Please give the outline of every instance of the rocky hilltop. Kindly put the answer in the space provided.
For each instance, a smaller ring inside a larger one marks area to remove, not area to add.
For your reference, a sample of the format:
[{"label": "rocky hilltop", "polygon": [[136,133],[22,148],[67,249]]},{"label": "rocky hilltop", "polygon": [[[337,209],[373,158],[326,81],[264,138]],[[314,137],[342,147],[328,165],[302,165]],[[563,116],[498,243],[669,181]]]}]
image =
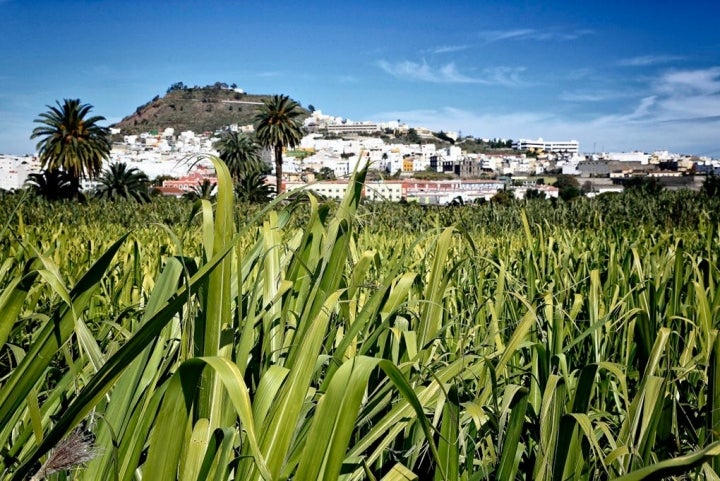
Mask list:
[{"label": "rocky hilltop", "polygon": [[122,135],[135,134],[156,130],[161,133],[165,128],[172,127],[177,132],[190,130],[197,133],[212,132],[233,124],[243,125],[252,124],[264,100],[269,99],[271,95],[248,94],[241,89],[219,82],[211,86],[199,87],[189,87],[180,82],[172,85],[164,96],[157,96],[145,104],[138,107],[135,112],[111,127],[121,129]]}]

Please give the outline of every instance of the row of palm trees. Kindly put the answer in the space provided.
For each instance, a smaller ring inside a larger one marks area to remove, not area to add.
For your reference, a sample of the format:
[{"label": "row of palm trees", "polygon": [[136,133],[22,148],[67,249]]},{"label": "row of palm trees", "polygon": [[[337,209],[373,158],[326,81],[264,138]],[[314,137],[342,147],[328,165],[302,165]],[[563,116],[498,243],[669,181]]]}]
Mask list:
[{"label": "row of palm trees", "polygon": [[[145,173],[136,168],[128,168],[125,163],[113,163],[97,178],[98,184],[95,188],[94,195],[99,198],[115,199],[119,198],[132,199],[138,202],[150,202],[149,188],[150,181]],[[30,173],[26,184],[39,195],[49,200],[77,199],[82,200],[86,197],[80,192],[74,183],[74,179],[66,170],[57,169],[46,169],[38,173]]]},{"label": "row of palm trees", "polygon": [[[42,124],[33,130],[31,139],[38,139],[37,150],[44,172],[29,177],[29,184],[37,189],[42,189],[48,199],[82,198],[80,179],[97,177],[101,172],[103,164],[110,156],[111,147],[109,129],[98,124],[106,119],[101,116],[91,116],[92,105],[82,104],[79,99],[65,99],[63,103],[56,102],[57,106],[48,106],[48,111],[40,114],[34,122]],[[232,131],[223,136],[217,146],[221,157],[227,164],[233,177],[240,200],[255,202],[266,200],[272,195],[272,189],[265,185],[265,175],[269,172],[260,157],[260,148],[270,148],[274,153],[276,176],[276,192],[282,192],[283,149],[297,147],[302,137],[300,118],[302,111],[299,104],[285,95],[274,95],[264,103],[255,119],[255,139]],[[97,195],[130,197],[142,202],[148,198],[147,189],[137,188],[148,184],[144,173],[120,163],[111,165],[100,179]]]}]

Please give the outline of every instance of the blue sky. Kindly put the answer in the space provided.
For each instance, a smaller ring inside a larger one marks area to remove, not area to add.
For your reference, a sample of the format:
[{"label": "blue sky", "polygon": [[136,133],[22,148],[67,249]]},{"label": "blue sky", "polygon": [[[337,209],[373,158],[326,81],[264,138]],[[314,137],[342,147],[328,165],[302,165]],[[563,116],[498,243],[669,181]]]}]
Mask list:
[{"label": "blue sky", "polygon": [[35,143],[29,139],[35,117],[58,99],[77,98],[94,106],[93,112],[114,123],[179,80],[191,86],[219,82],[236,83],[250,93],[286,93],[305,106],[311,104],[326,113],[358,120],[397,120],[438,130],[456,130],[479,137],[577,139],[583,151],[665,150],[720,157],[720,1],[555,1],[379,2],[214,1],[0,0],[0,153],[33,153]]}]

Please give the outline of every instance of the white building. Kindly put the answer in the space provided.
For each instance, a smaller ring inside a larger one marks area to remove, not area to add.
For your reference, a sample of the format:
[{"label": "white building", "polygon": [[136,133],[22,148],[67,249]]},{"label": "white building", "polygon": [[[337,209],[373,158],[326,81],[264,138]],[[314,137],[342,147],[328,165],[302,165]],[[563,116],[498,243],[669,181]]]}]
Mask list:
[{"label": "white building", "polygon": [[285,182],[285,192],[289,192],[301,189],[303,189],[314,192],[327,198],[338,199],[342,199],[347,189],[348,185],[348,181],[319,181],[321,182],[310,183],[310,184],[303,182]]},{"label": "white building", "polygon": [[517,150],[541,150],[547,152],[579,153],[579,143],[577,140],[563,141],[547,141],[542,138],[536,140],[520,139],[513,142],[513,148]]},{"label": "white building", "polygon": [[41,169],[37,158],[33,157],[29,157],[5,155],[0,155],[0,189],[5,190],[10,190],[19,189],[23,187],[28,176],[32,172],[37,172]]},{"label": "white building", "polygon": [[649,161],[651,156],[643,152],[635,151],[633,152],[611,153],[606,154],[605,157],[608,160],[614,160],[622,162],[638,162],[642,165],[646,165]]},{"label": "white building", "polygon": [[398,182],[381,182],[366,182],[364,189],[366,199],[373,201],[386,201],[399,202],[402,198],[402,183]]},{"label": "white building", "polygon": [[379,131],[380,127],[376,123],[368,122],[360,122],[358,123],[348,123],[344,124],[328,125],[327,129],[329,133],[338,134],[347,134],[370,133]]},{"label": "white building", "polygon": [[523,186],[509,187],[514,193],[515,198],[520,199],[524,199],[527,195],[528,190],[535,190],[545,194],[545,198],[553,198],[557,199],[559,196],[559,190],[557,187],[545,185],[536,185],[532,186]]}]

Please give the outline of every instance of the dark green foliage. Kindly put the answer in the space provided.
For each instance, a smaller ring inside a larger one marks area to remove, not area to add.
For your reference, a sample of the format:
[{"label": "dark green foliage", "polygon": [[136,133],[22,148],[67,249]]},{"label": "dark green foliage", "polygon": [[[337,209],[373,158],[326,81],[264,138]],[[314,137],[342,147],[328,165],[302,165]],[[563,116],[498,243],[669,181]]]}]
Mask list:
[{"label": "dark green foliage", "polygon": [[434,136],[444,142],[450,143],[451,144],[455,144],[455,140],[450,137],[443,131],[439,131],[439,132],[434,133]]},{"label": "dark green foliage", "polygon": [[529,189],[526,191],[525,198],[526,200],[545,199],[546,197],[546,193],[537,189]]},{"label": "dark green foliage", "polygon": [[493,204],[504,205],[511,205],[514,199],[514,195],[512,191],[504,190],[500,190],[492,197],[491,201]]},{"label": "dark green foliage", "polygon": [[238,178],[235,184],[235,192],[237,200],[241,202],[254,203],[263,203],[267,202],[272,198],[274,191],[272,187],[266,183],[266,176],[263,171],[251,168],[246,168]]},{"label": "dark green foliage", "polygon": [[702,191],[707,197],[714,198],[720,197],[720,176],[715,176],[717,175],[711,173],[706,177],[702,187]]},{"label": "dark green foliage", "polygon": [[316,179],[319,180],[335,180],[336,178],[334,171],[331,168],[327,167],[322,167],[318,173],[316,175]]},{"label": "dark green foliage", "polygon": [[582,195],[582,191],[576,177],[562,174],[558,176],[556,181],[553,185],[559,189],[559,197],[563,200],[568,201],[573,199]]},{"label": "dark green foliage", "polygon": [[177,82],[173,84],[167,89],[167,93],[169,93],[176,90],[182,90],[186,89],[186,87],[183,82]]},{"label": "dark green foliage", "polygon": [[229,132],[224,134],[216,145],[221,158],[227,165],[232,178],[237,199],[242,202],[255,203],[261,203],[269,201],[274,191],[266,182],[266,176],[269,172],[269,167],[260,159],[260,146],[249,136],[236,132]]},{"label": "dark green foliage", "polygon": [[406,140],[411,143],[418,143],[420,142],[420,138],[417,132],[414,128],[410,128],[405,136]]},{"label": "dark green foliage", "polygon": [[39,173],[33,173],[29,174],[26,183],[36,194],[50,201],[69,199],[75,197],[77,193],[72,186],[72,180],[66,172],[58,169],[52,169],[50,170],[45,170]]},{"label": "dark green foliage", "polygon": [[120,162],[111,164],[103,173],[99,180],[100,184],[95,191],[95,196],[99,198],[107,198],[112,200],[117,198],[132,199],[138,202],[149,202],[150,198],[148,188],[150,182],[146,174],[138,169],[133,167],[128,169],[125,163]]},{"label": "dark green foliage", "polygon": [[658,179],[654,177],[640,177],[636,176],[624,180],[622,183],[625,189],[629,191],[632,191],[651,196],[655,196],[661,193],[664,189],[664,188]]},{"label": "dark green foliage", "polygon": [[518,153],[512,149],[512,140],[492,139],[487,139],[475,138],[471,136],[461,137],[455,142],[459,145],[467,152],[472,153],[492,152],[497,153],[501,153],[506,152],[512,154]]},{"label": "dark green foliage", "polygon": [[219,152],[220,157],[228,167],[229,171],[235,182],[237,182],[239,178],[247,168],[247,164],[251,164],[250,168],[256,170],[261,161],[260,156],[260,147],[253,139],[248,136],[238,132],[226,132],[220,139],[215,146]]}]

